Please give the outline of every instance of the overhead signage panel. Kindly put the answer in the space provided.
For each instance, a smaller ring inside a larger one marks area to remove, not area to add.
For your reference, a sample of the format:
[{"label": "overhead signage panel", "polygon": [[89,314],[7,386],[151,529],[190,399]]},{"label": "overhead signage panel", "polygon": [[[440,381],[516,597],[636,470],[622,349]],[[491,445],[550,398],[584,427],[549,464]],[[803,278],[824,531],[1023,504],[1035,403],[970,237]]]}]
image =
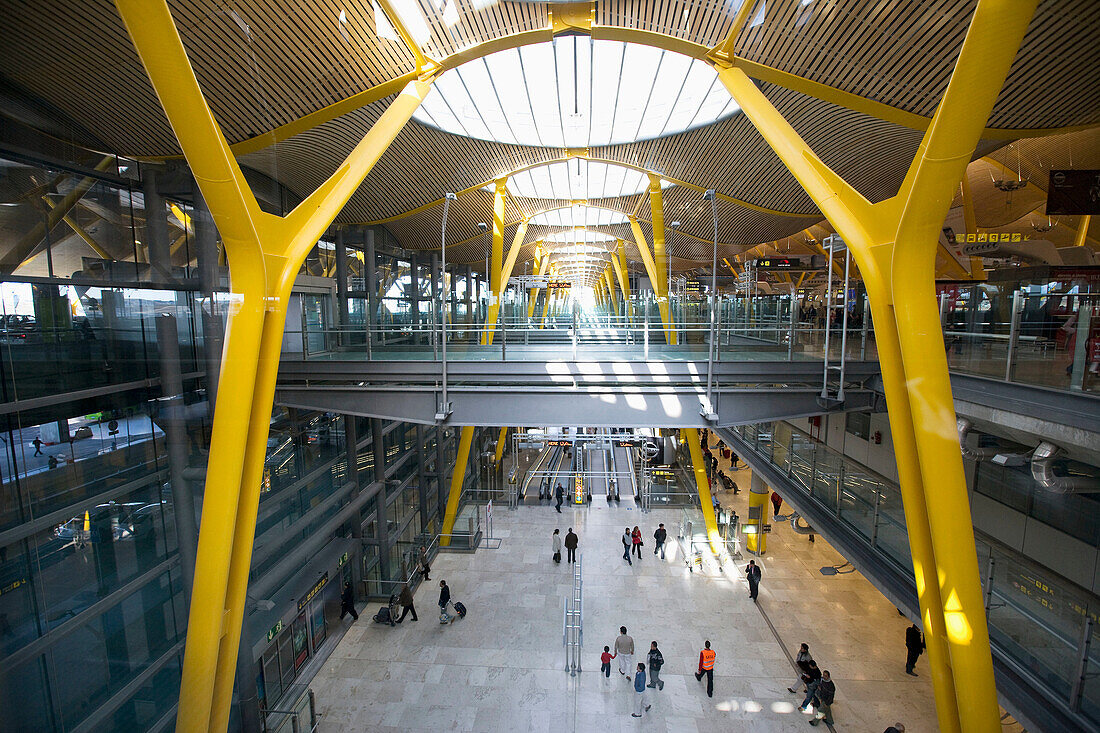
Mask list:
[{"label": "overhead signage panel", "polygon": [[1100,214],[1100,170],[1050,170],[1046,215],[1087,215]]}]

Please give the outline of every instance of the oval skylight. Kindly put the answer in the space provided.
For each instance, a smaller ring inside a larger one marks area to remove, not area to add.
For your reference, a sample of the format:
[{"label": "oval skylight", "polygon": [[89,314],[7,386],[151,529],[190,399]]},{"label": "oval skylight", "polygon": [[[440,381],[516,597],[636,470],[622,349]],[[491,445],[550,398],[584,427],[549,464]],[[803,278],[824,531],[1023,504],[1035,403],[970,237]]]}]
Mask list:
[{"label": "oval skylight", "polygon": [[612,235],[601,232],[584,229],[572,229],[553,233],[543,237],[543,241],[550,243],[589,243],[612,242],[617,238]]},{"label": "oval skylight", "polygon": [[537,146],[579,148],[647,140],[705,125],[734,114],[739,109],[708,64],[677,53],[640,45],[580,36],[560,36],[552,41],[500,51],[448,71],[439,78],[413,118],[421,122],[455,134],[497,142]]},{"label": "oval skylight", "polygon": [[[647,190],[649,186],[648,174],[626,167],[578,158],[568,161],[559,161],[520,172],[508,178],[508,190],[517,197],[575,200],[589,200],[634,195]],[[662,179],[662,188],[672,185]]]},{"label": "oval skylight", "polygon": [[541,213],[531,218],[529,224],[534,225],[543,225],[575,228],[577,227],[606,226],[628,222],[628,217],[624,214],[613,210],[584,206],[571,206]]}]

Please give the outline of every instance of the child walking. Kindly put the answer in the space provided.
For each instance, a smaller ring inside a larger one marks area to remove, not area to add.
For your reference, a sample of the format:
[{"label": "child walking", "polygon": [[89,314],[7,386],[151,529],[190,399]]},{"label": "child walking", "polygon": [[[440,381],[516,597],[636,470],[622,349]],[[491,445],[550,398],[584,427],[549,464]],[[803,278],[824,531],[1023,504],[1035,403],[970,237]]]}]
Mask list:
[{"label": "child walking", "polygon": [[616,658],[616,655],[610,653],[610,646],[604,646],[603,652],[601,655],[601,671],[606,677],[610,678],[611,664],[611,660]]}]

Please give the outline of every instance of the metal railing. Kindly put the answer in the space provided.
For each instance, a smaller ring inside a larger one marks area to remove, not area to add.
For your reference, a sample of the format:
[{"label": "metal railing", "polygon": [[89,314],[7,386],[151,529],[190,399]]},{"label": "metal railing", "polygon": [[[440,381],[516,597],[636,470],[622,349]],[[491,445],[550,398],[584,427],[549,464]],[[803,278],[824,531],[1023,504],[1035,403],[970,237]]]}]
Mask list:
[{"label": "metal railing", "polygon": [[581,666],[581,652],[583,645],[583,597],[582,556],[578,556],[574,564],[573,575],[573,584],[570,596],[565,599],[563,617],[563,644],[565,651],[565,664],[564,669],[573,676],[582,671]]},{"label": "metal railing", "polygon": [[[1100,597],[1064,579],[1014,549],[975,529],[975,541],[983,584],[990,640],[995,654],[1017,670],[1047,699],[1100,724],[1100,636],[1094,620],[1100,612]],[[899,486],[787,423],[761,423],[734,427],[756,459],[766,461],[788,477],[791,484],[783,489],[783,496],[796,496],[799,491],[857,534],[885,560],[911,578],[913,568]]]}]

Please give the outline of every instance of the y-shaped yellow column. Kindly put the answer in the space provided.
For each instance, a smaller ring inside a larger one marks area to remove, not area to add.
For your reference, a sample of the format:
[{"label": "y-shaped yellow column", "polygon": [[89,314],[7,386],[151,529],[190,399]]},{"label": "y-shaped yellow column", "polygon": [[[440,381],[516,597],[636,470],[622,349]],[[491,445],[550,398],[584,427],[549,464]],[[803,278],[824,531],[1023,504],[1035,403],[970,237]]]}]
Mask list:
[{"label": "y-shaped yellow column", "polygon": [[410,82],[334,174],[285,218],[262,212],[204,98],[164,0],[117,0],[118,8],[217,225],[227,252],[236,299],[227,329],[211,443],[180,694],[177,730],[190,732],[226,730],[234,680],[273,396],[290,290],[305,257],[422,101],[429,88],[427,81]]},{"label": "y-shaped yellow column", "polygon": [[980,0],[947,89],[897,197],[872,205],[827,166],[813,152],[737,65],[737,58],[712,51],[711,58],[724,84],[756,127],[848,244],[864,277],[872,310],[919,596],[929,650],[941,731],[999,731],[1000,723],[966,487],[963,475],[942,337],[934,295],[934,264],[939,230],[1036,5],[1036,0]]}]

